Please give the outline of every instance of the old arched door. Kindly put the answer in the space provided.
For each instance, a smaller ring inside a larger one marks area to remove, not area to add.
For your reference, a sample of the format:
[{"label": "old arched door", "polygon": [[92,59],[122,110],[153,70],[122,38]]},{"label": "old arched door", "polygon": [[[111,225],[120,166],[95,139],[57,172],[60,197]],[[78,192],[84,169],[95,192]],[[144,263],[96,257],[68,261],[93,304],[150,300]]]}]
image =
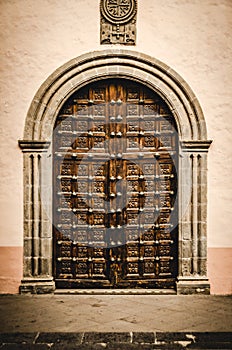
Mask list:
[{"label": "old arched door", "polygon": [[54,202],[54,274],[57,288],[134,288],[139,287],[148,288],[174,288],[177,271],[177,233],[178,229],[177,184],[178,139],[174,119],[166,104],[155,92],[138,83],[122,79],[109,79],[88,85],[74,93],[61,109],[56,122],[54,133]]}]

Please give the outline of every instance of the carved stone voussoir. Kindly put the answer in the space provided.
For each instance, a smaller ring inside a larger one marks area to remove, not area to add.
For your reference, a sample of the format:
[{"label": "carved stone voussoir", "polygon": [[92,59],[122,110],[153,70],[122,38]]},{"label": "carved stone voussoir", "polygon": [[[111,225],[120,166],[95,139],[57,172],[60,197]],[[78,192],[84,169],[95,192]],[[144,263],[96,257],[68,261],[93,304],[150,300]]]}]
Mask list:
[{"label": "carved stone voussoir", "polygon": [[135,45],[136,35],[136,24],[137,4],[137,0],[101,0],[100,6],[101,14],[101,30],[100,34],[101,38],[101,44],[116,44],[131,45]]}]

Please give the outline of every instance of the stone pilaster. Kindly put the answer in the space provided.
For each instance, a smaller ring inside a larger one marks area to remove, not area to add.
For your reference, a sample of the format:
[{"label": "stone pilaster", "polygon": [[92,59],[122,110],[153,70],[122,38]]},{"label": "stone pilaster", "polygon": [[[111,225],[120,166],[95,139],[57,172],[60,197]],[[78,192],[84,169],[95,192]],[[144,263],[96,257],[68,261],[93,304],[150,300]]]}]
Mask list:
[{"label": "stone pilaster", "polygon": [[210,286],[207,276],[207,223],[206,225],[207,217],[207,154],[211,141],[186,141],[181,144],[182,148],[180,154],[180,163],[179,170],[180,174],[179,185],[179,195],[180,193],[179,204],[179,273],[177,281],[177,294],[191,294],[195,293],[202,294],[209,294],[210,290]]},{"label": "stone pilaster", "polygon": [[52,176],[51,158],[48,151],[50,143],[41,141],[19,141],[19,145],[23,152],[24,164],[24,254],[23,279],[20,288],[20,293],[46,293],[54,291],[54,283],[52,275],[52,236],[51,205],[48,205],[49,200],[51,200],[51,188],[46,187],[46,178]]}]

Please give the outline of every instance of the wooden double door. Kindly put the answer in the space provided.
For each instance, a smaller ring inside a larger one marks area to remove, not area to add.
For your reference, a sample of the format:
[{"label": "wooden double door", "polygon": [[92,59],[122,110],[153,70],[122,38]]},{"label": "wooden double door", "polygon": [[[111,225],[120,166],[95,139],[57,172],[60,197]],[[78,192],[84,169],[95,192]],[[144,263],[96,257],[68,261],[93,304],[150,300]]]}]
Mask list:
[{"label": "wooden double door", "polygon": [[157,94],[140,84],[122,79],[113,79],[97,82],[84,87],[72,95],[62,108],[57,118],[53,138],[54,162],[53,208],[54,218],[54,272],[57,288],[174,288],[177,272],[177,234],[178,230],[177,189],[177,154],[178,144],[176,128],[171,112],[167,106]]}]

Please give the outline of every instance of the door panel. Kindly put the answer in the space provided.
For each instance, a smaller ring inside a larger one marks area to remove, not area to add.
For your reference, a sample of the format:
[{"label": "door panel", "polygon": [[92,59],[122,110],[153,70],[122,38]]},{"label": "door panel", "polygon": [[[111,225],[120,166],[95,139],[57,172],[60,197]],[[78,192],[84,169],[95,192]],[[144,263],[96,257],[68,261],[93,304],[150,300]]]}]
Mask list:
[{"label": "door panel", "polygon": [[57,287],[66,288],[108,288],[131,288],[137,287],[170,288],[174,287],[177,270],[177,199],[177,152],[178,144],[176,128],[171,112],[158,95],[139,84],[121,79],[98,82],[83,88],[72,96],[65,104],[58,116],[54,132],[54,271]]}]

